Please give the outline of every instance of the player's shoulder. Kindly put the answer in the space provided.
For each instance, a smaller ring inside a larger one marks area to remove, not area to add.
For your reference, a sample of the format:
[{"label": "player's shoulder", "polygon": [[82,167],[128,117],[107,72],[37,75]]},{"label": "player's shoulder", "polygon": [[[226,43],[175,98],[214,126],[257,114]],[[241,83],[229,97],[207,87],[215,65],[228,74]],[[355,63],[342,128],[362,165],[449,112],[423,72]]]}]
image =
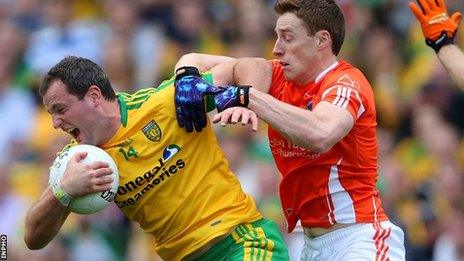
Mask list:
[{"label": "player's shoulder", "polygon": [[367,79],[360,69],[343,60],[341,60],[336,68],[330,72],[328,74],[325,80],[325,85],[342,85],[346,87],[350,87],[356,90],[361,90],[366,88],[371,89],[370,85]]},{"label": "player's shoulder", "polygon": [[117,94],[121,107],[130,110],[135,110],[140,108],[145,107],[150,104],[152,104],[151,100],[157,100],[161,101],[163,99],[155,99],[155,95],[160,95],[164,88],[159,88],[149,87],[147,88],[140,89],[133,93],[119,93]]},{"label": "player's shoulder", "polygon": [[146,97],[149,97],[154,93],[158,91],[159,91],[159,89],[154,87],[145,87],[147,88],[143,88],[139,89],[132,93],[119,92],[118,91],[117,96],[119,99],[123,99],[125,101],[131,101],[138,100],[142,99]]},{"label": "player's shoulder", "polygon": [[121,114],[121,121],[124,127],[129,128],[143,119],[148,115],[162,114],[166,114],[167,107],[172,103],[172,108],[174,103],[173,95],[174,91],[169,89],[165,90],[152,87],[141,89],[132,94],[126,93],[117,93]]},{"label": "player's shoulder", "polygon": [[363,72],[360,69],[353,65],[343,60],[341,60],[338,72],[340,74],[347,74],[359,81],[367,81],[367,79]]}]

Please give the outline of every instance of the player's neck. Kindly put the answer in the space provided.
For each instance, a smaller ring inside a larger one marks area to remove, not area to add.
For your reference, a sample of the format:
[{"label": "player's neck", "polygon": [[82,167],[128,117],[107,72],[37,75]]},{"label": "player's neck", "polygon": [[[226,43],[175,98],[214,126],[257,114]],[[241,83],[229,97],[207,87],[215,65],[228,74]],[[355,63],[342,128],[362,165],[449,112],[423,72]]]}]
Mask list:
[{"label": "player's neck", "polygon": [[104,144],[110,140],[117,132],[119,129],[121,125],[121,118],[120,107],[119,102],[117,100],[110,102],[106,103],[103,107],[104,113],[103,125],[104,135],[102,136],[102,140],[100,145]]}]

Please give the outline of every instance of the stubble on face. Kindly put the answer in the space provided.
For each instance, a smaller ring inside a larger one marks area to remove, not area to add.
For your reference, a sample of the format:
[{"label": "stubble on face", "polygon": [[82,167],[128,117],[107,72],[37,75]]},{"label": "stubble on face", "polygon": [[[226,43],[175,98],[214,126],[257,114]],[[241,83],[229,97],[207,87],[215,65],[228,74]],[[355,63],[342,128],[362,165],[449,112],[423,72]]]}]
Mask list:
[{"label": "stubble on face", "polygon": [[58,80],[52,82],[50,86],[43,96],[43,102],[46,109],[52,117],[53,127],[58,129],[59,128],[70,135],[80,143],[83,142],[86,135],[83,135],[84,129],[82,126],[82,118],[87,114],[92,115],[84,111],[86,110],[84,102],[78,99],[78,97],[69,93],[64,83]]}]

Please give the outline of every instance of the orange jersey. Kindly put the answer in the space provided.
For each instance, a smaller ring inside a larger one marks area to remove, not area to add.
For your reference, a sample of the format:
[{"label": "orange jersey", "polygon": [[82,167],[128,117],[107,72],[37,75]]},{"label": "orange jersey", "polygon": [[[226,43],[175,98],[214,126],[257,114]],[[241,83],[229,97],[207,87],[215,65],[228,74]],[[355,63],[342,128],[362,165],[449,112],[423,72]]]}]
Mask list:
[{"label": "orange jersey", "polygon": [[269,94],[281,101],[305,109],[311,110],[321,101],[326,101],[349,111],[354,120],[354,125],[350,132],[327,152],[323,153],[316,153],[295,145],[270,126],[268,131],[270,147],[278,168],[282,175],[282,180],[280,186],[280,196],[283,209],[287,220],[289,233],[293,230],[297,221],[301,220],[302,225],[306,227],[329,227],[336,223],[363,223],[389,220],[382,208],[378,192],[376,188],[377,168],[376,114],[373,91],[365,76],[356,68],[344,61],[340,61],[329,67],[317,77],[315,82],[304,85],[298,85],[286,80],[282,67],[277,61],[273,61],[273,76]]}]

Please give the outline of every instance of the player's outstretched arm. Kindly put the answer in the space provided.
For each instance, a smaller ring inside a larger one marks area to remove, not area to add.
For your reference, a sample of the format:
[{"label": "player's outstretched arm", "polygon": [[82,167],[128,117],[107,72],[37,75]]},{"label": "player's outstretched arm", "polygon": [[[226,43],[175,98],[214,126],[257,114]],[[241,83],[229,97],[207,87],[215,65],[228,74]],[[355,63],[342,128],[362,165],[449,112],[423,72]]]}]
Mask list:
[{"label": "player's outstretched arm", "polygon": [[269,61],[259,58],[249,58],[245,59],[240,59],[234,67],[234,79],[237,84],[249,84],[254,87],[249,89],[249,101],[248,108],[255,112],[257,116],[277,130],[295,144],[315,152],[324,152],[328,150],[348,133],[354,125],[354,121],[350,113],[346,110],[327,102],[321,102],[311,111],[306,110],[281,102],[268,94],[272,79],[272,66]]},{"label": "player's outstretched arm", "polygon": [[462,50],[456,45],[449,45],[442,47],[438,54],[439,59],[445,68],[458,86],[464,91],[464,54]]},{"label": "player's outstretched arm", "polygon": [[420,23],[427,44],[434,49],[437,54],[439,59],[459,87],[464,90],[464,53],[460,50],[458,46],[454,44],[454,39],[460,24],[461,18],[461,12],[456,12],[450,16],[449,15],[444,0],[418,0],[418,5],[412,2],[409,3],[409,7],[414,15]]},{"label": "player's outstretched arm", "polygon": [[[205,96],[209,95],[213,96],[216,107],[219,111],[235,106],[246,106],[248,102],[248,92],[249,86],[242,86],[230,85],[233,81],[233,68],[237,60],[230,57],[195,53],[191,53],[183,56],[176,65],[175,92],[175,98],[176,116],[180,127],[185,127],[187,132],[191,132],[195,129],[198,133],[207,125],[207,121],[205,101]],[[210,70],[213,76],[213,84],[202,79],[199,71]]]},{"label": "player's outstretched arm", "polygon": [[438,53],[443,46],[449,45],[454,43],[454,38],[457,32],[459,25],[462,16],[460,12],[456,12],[449,17],[444,0],[418,0],[418,6],[413,2],[409,2],[409,7],[414,15],[420,23],[424,37],[425,37],[426,43]]},{"label": "player's outstretched arm", "polygon": [[339,107],[327,102],[322,101],[311,111],[299,108],[279,101],[270,95],[258,91],[252,88],[249,95],[250,102],[248,107],[255,112],[264,121],[290,140],[296,145],[300,146],[315,152],[323,153],[327,151],[340,140],[347,135],[354,125],[354,120],[350,113],[345,109]]},{"label": "player's outstretched arm", "polygon": [[39,200],[28,210],[25,220],[25,230],[24,241],[29,249],[40,249],[46,246],[57,234],[70,212],[56,199],[50,187],[48,187],[41,196]]},{"label": "player's outstretched arm", "polygon": [[182,56],[178,61],[175,66],[174,71],[175,72],[180,68],[185,66],[189,66],[196,67],[200,72],[207,71],[211,69],[215,66],[219,64],[228,63],[234,62],[236,59],[232,57],[217,55],[206,54],[198,53],[189,53]]}]

